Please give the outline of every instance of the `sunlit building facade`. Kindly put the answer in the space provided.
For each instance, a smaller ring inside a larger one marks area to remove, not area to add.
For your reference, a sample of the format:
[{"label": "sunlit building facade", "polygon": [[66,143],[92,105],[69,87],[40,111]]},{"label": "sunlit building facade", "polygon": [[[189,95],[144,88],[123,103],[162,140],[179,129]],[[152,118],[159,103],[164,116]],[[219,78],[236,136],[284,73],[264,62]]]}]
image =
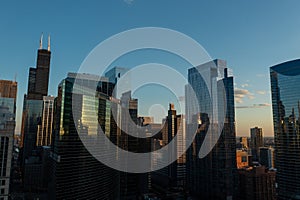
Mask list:
[{"label": "sunlit building facade", "polygon": [[36,146],[50,146],[52,141],[53,122],[54,104],[54,97],[52,96],[44,96],[43,99],[43,105],[41,122],[38,126],[37,135]]}]

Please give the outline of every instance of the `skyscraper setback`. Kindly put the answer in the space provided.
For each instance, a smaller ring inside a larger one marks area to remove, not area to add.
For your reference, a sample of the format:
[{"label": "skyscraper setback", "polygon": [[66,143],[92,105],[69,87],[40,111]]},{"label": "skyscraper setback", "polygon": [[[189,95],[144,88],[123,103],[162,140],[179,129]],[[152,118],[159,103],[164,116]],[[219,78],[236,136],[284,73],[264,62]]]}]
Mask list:
[{"label": "skyscraper setback", "polygon": [[36,68],[31,68],[29,69],[28,90],[27,99],[42,100],[43,100],[43,96],[47,96],[48,94],[48,85],[49,81],[50,65],[51,54],[50,47],[50,34],[48,37],[48,47],[47,49],[43,49],[42,40],[43,40],[43,36],[42,34],[40,41],[40,48],[38,49],[37,56]]},{"label": "skyscraper setback", "polygon": [[[51,132],[53,131],[48,129],[53,126],[49,123],[42,123],[45,115],[43,115],[43,105],[47,102],[43,102],[43,98],[48,95],[48,89],[50,66],[50,60],[51,56],[50,45],[50,35],[48,38],[48,45],[47,49],[43,49],[43,34],[40,40],[40,46],[37,52],[36,68],[29,68],[28,89],[27,94],[24,95],[23,111],[22,116],[21,141],[22,155],[21,154],[22,161],[22,165],[24,165],[25,161],[31,154],[37,145],[46,145],[49,143],[41,143],[40,136],[38,141],[37,139],[39,137],[36,135],[43,135],[42,132]],[[46,124],[49,127],[45,127]],[[51,116],[47,116],[51,118]]]},{"label": "skyscraper setback", "polygon": [[270,75],[272,99],[273,121],[274,127],[275,149],[275,168],[277,169],[276,180],[278,186],[277,191],[278,195],[278,199],[282,200],[295,199],[300,196],[300,120],[300,59],[296,60],[290,61],[276,65],[270,68]]}]

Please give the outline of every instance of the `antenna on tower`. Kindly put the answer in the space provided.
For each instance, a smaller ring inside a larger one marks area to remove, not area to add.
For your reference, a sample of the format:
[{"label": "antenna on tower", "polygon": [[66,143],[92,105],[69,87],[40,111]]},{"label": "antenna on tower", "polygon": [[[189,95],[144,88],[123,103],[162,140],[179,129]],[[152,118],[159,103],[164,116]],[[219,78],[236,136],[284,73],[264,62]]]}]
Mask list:
[{"label": "antenna on tower", "polygon": [[50,33],[48,36],[48,51],[50,51]]},{"label": "antenna on tower", "polygon": [[17,76],[17,72],[15,73],[14,82],[16,82]]},{"label": "antenna on tower", "polygon": [[40,38],[40,49],[44,48],[43,47],[42,45],[43,39],[43,31]]}]

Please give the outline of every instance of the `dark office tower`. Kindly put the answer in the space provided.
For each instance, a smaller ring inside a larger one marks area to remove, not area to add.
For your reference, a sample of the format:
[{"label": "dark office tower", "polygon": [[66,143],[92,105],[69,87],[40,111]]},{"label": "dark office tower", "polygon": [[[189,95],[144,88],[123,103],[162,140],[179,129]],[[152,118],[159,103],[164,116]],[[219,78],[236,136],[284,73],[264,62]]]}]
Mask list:
[{"label": "dark office tower", "polygon": [[50,71],[50,60],[51,56],[50,45],[50,35],[48,38],[48,48],[43,50],[42,41],[43,38],[41,36],[40,44],[40,48],[37,53],[37,57],[36,68],[30,68],[29,73],[28,86],[28,90],[27,99],[43,100],[43,96],[47,96],[48,94],[49,73]]},{"label": "dark office tower", "polygon": [[[181,187],[181,188],[185,187],[186,173],[186,168],[185,163],[186,165],[185,144],[185,124],[183,115],[177,115],[177,112],[173,103],[170,103],[169,106],[168,115],[163,121],[162,129],[161,131],[163,136],[162,147],[168,145],[176,136],[177,142],[172,149],[169,149],[169,157],[164,158],[165,162],[172,163],[167,166],[159,170],[152,172],[153,188],[163,188],[162,192],[166,194],[169,193],[173,193],[176,192],[171,190],[175,187]],[[173,157],[177,157],[176,161],[172,162],[169,160]]]},{"label": "dark office tower", "polygon": [[[122,129],[120,139],[120,147],[127,151],[139,153],[144,152],[149,152],[150,148],[150,145],[148,150],[147,148],[147,143],[146,139],[135,137],[128,134],[136,130],[135,125],[139,124],[138,121],[138,99],[131,98],[131,91],[127,92],[122,94],[120,101],[120,105],[121,107],[120,112],[121,122],[119,125]],[[141,174],[121,172],[120,177],[120,199],[124,200],[137,199],[142,196],[142,194],[148,193],[149,183],[148,181],[149,177],[149,173],[139,173]],[[133,127],[130,123],[129,120],[133,121]],[[144,146],[141,144],[145,144]],[[129,115],[126,114],[129,113]]]},{"label": "dark office tower", "polygon": [[[107,137],[110,137],[110,124],[111,115],[109,96],[101,91],[108,91],[107,78],[96,76],[94,75],[69,73],[67,77],[59,84],[58,91],[58,95],[55,101],[56,102],[54,126],[55,128],[51,154],[50,152],[51,162],[49,192],[49,199],[119,199],[118,172],[106,166],[93,157],[85,147],[79,136],[79,134],[92,139],[101,133],[98,128],[98,123]],[[89,94],[81,94],[80,88],[93,91]],[[106,152],[105,145],[98,145],[99,151]],[[95,107],[98,109],[98,117],[92,114]],[[76,91],[74,88],[75,78],[76,80]],[[72,106],[73,99],[77,103]],[[94,86],[98,86],[96,92]],[[74,121],[78,122],[77,126]]]},{"label": "dark office tower", "polygon": [[[21,147],[27,146],[27,149],[23,149],[25,153],[24,158],[28,156],[33,149],[36,141],[36,136],[37,132],[36,128],[36,123],[42,123],[37,121],[41,121],[42,108],[40,105],[43,100],[43,96],[48,96],[48,84],[49,80],[50,60],[51,56],[50,45],[50,35],[48,38],[48,48],[44,50],[42,44],[43,36],[41,36],[40,43],[40,48],[38,49],[37,56],[36,68],[30,68],[29,71],[28,84],[28,88],[27,95],[24,95],[23,110],[22,118],[21,141]],[[30,113],[33,113],[33,115],[29,116]],[[34,111],[30,110],[33,107]]]},{"label": "dark office tower", "polygon": [[[9,199],[9,190],[11,170],[12,160],[13,147],[13,143],[15,127],[16,101],[17,89],[17,82],[2,80],[0,80],[0,89],[1,93],[0,98],[0,183],[1,181],[0,190],[0,199],[6,200]],[[2,87],[5,86],[5,88]]]},{"label": "dark office tower", "polygon": [[250,143],[251,147],[251,152],[254,160],[258,161],[259,159],[259,153],[260,155],[259,149],[264,146],[263,141],[263,135],[262,128],[255,127],[250,129],[250,133],[251,139]]},{"label": "dark office tower", "polygon": [[[188,187],[190,191],[196,198],[211,199],[233,199],[236,189],[236,144],[234,98],[234,90],[233,77],[229,75],[225,60],[224,61],[218,59],[193,68],[189,69],[188,74],[188,80],[191,87],[186,88],[186,98],[187,107],[186,109],[187,131],[190,131],[191,124],[198,124],[198,128],[196,132],[195,138],[191,146],[188,150],[187,161]],[[198,155],[201,146],[203,146],[204,138],[208,137],[212,139],[218,135],[216,131],[222,127],[223,128],[217,143],[206,157],[200,159]],[[194,90],[198,103],[190,99],[191,95],[189,93],[192,89]],[[190,109],[198,106],[200,113],[193,113]],[[219,123],[224,120],[224,124]]]},{"label": "dark office tower", "polygon": [[238,174],[239,180],[239,194],[238,199],[241,200],[276,200],[275,182],[275,178],[276,172],[274,169],[270,170],[265,168],[265,166],[254,166],[252,167],[244,168],[240,170],[239,170]]},{"label": "dark office tower", "polygon": [[270,68],[271,87],[272,97],[273,121],[274,128],[275,150],[275,168],[277,169],[276,180],[278,187],[278,199],[296,199],[296,196],[300,196],[300,129],[299,131],[300,115],[300,59],[296,60],[290,61],[276,65]]},{"label": "dark office tower", "polygon": [[[113,87],[117,84],[118,80],[129,70],[127,68],[119,67],[115,67],[111,69],[105,73],[105,77],[107,77],[110,83],[113,83]],[[116,88],[115,89],[113,92],[112,96],[115,97],[116,97],[117,93]],[[129,83],[130,81],[130,80],[127,76],[127,81],[125,82]],[[120,98],[119,96],[118,98]]]},{"label": "dark office tower", "polygon": [[[175,104],[169,104],[168,116],[167,117],[168,135],[168,142],[169,144],[176,135],[178,130],[177,122],[177,118],[176,111],[174,105]],[[172,162],[168,167],[168,173],[167,175],[170,182],[171,182],[170,185],[175,186],[177,186],[177,162]],[[174,149],[171,149],[170,153],[173,153],[176,154],[171,157],[177,157],[177,146],[179,144],[176,144],[175,146],[174,144]]]},{"label": "dark office tower", "polygon": [[265,166],[267,168],[274,168],[274,149],[271,147],[261,147],[260,150],[260,160],[259,160],[261,165]]}]

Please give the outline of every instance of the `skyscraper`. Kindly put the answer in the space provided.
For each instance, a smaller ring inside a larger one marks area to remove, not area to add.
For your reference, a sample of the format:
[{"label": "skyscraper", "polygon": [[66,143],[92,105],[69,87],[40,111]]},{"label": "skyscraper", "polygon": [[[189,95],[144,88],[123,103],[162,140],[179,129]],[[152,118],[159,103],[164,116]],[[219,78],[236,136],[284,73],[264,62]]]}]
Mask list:
[{"label": "skyscraper", "polygon": [[48,36],[48,47],[47,49],[43,49],[43,45],[42,44],[43,36],[42,34],[40,41],[40,48],[38,49],[37,56],[36,68],[31,68],[29,69],[28,88],[27,99],[43,100],[43,96],[47,96],[48,94],[49,72],[50,74],[50,60],[51,56],[50,45],[50,36]]},{"label": "skyscraper", "polygon": [[[175,187],[185,187],[186,169],[185,140],[185,130],[184,115],[177,115],[177,112],[173,103],[169,104],[168,116],[163,120],[162,130],[162,147],[167,145],[174,139],[176,135],[177,139],[177,143],[173,147],[173,148],[169,150],[169,157],[165,158],[165,162],[172,163],[168,165],[168,166],[156,171],[152,173],[153,175],[154,184],[164,188],[166,193],[170,188]],[[172,156],[178,158],[176,161],[172,162],[170,160]]]},{"label": "skyscraper", "polygon": [[267,168],[274,168],[274,149],[271,147],[261,147],[260,150],[260,160],[259,160],[261,165],[265,166]]},{"label": "skyscraper", "polygon": [[[128,70],[127,68],[119,67],[114,67],[105,73],[105,77],[107,77],[109,82],[112,83],[112,88],[111,88],[113,92],[112,95],[113,97],[117,98],[117,87],[115,87],[115,86],[119,80]],[[129,83],[130,81],[128,78],[126,82]],[[118,98],[120,98],[119,96]]]},{"label": "skyscraper", "polygon": [[292,199],[300,195],[300,130],[299,128],[300,120],[300,59],[279,64],[270,68],[271,87],[272,97],[273,123],[274,127],[275,149],[275,168],[277,169],[276,180],[278,187],[278,198],[283,200]]},{"label": "skyscraper", "polygon": [[[40,48],[38,49],[37,56],[36,68],[30,68],[29,71],[28,84],[28,88],[27,95],[24,95],[23,109],[22,118],[21,141],[22,153],[22,165],[25,160],[29,156],[36,146],[37,142],[38,127],[42,126],[43,117],[43,98],[48,95],[48,87],[50,67],[50,60],[51,56],[50,45],[50,35],[48,38],[48,48],[44,50],[42,44],[43,40],[43,36],[41,36],[40,43]],[[45,130],[50,128],[48,127],[44,127]]]},{"label": "skyscraper", "polygon": [[6,200],[8,199],[9,191],[10,179],[12,160],[13,142],[15,127],[16,102],[17,88],[17,83],[13,81],[0,80],[0,85],[1,83],[0,89],[1,93],[0,100],[0,199]]},{"label": "skyscraper", "polygon": [[[131,98],[131,90],[122,94],[120,101],[120,108],[121,106],[120,112],[121,122],[118,127],[122,129],[120,137],[120,147],[127,151],[138,153],[143,152],[148,152],[151,147],[148,139],[144,138],[140,138],[128,135],[137,129],[134,126],[138,124],[138,99]],[[120,199],[124,200],[137,199],[143,194],[148,193],[149,183],[148,181],[150,173],[134,173],[120,172]],[[131,124],[129,120],[133,120],[131,121],[135,124]],[[126,114],[129,113],[129,115]]]},{"label": "skyscraper", "polygon": [[[198,198],[209,199],[229,199],[233,198],[236,187],[235,185],[236,163],[235,119],[233,77],[229,75],[227,66],[225,61],[218,59],[193,68],[189,69],[188,74],[188,80],[190,85],[194,91],[197,98],[200,113],[191,113],[188,108],[196,107],[190,99],[186,99],[187,105],[187,131],[192,122],[198,123],[198,129],[194,141],[188,151],[187,165],[188,181],[188,188],[190,188],[192,194]],[[211,138],[218,136],[215,131],[223,125],[223,129],[217,143],[206,157],[199,159],[198,154],[200,148],[203,144],[204,138],[210,134]],[[222,117],[225,117],[224,124],[219,122]],[[188,92],[185,97],[190,98]],[[213,127],[210,131],[207,127]]]},{"label": "skyscraper", "polygon": [[[54,122],[55,129],[53,137],[52,148],[50,153],[51,161],[49,198],[54,199],[119,199],[119,172],[112,169],[99,162],[86,148],[78,135],[82,134],[92,138],[99,133],[98,123],[106,135],[110,138],[110,128],[115,124],[111,122],[111,114],[109,97],[108,82],[107,78],[86,74],[81,74],[69,73],[67,78],[62,81],[58,88],[58,95],[56,101],[55,119]],[[97,91],[93,91],[90,95],[82,94],[73,88],[76,79],[78,81],[76,87],[84,88],[85,90],[90,89],[95,85],[97,86]],[[92,115],[93,111],[93,103],[98,111],[98,116]],[[97,147],[101,151],[105,152],[104,145]],[[72,106],[74,96],[76,96],[76,105]],[[72,112],[72,108],[76,109],[77,115]],[[108,93],[103,93],[104,90]]]},{"label": "skyscraper", "polygon": [[254,160],[258,161],[259,159],[259,149],[264,146],[263,143],[263,135],[262,128],[255,127],[250,129],[251,143],[250,141],[251,146],[251,150],[252,154]]}]

